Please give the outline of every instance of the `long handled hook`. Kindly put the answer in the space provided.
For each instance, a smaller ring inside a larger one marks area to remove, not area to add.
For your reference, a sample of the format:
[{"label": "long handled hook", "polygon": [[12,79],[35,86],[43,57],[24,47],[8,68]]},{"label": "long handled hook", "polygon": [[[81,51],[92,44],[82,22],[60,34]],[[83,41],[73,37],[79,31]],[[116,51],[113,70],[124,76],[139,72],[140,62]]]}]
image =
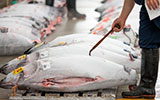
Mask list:
[{"label": "long handled hook", "polygon": [[[91,52],[104,40],[108,35],[113,33],[114,32],[113,29],[113,27],[102,39],[95,44],[89,52],[89,56],[91,56]],[[120,29],[120,25],[116,24],[115,27],[118,27],[116,28]]]}]

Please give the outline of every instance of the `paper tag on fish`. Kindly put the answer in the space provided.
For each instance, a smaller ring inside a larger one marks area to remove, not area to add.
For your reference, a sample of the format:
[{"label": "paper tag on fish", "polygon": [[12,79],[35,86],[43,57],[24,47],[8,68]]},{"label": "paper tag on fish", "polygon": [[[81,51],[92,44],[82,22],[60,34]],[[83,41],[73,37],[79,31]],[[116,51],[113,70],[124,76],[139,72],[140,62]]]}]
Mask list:
[{"label": "paper tag on fish", "polygon": [[51,68],[51,66],[49,62],[41,62],[41,66],[43,70],[47,70],[47,69]]},{"label": "paper tag on fish", "polygon": [[38,53],[40,54],[39,55],[40,59],[41,59],[45,58],[49,56],[49,52],[47,51],[42,51]]},{"label": "paper tag on fish", "polygon": [[15,69],[13,72],[14,75],[16,75],[23,71],[24,70],[23,67],[22,67]]},{"label": "paper tag on fish", "polygon": [[43,42],[38,44],[34,47],[37,48],[45,43]]},{"label": "paper tag on fish", "polygon": [[16,58],[19,60],[23,60],[26,59],[27,55],[23,55]]},{"label": "paper tag on fish", "polygon": [[63,41],[64,42],[60,42],[55,45],[65,45],[67,43]]}]

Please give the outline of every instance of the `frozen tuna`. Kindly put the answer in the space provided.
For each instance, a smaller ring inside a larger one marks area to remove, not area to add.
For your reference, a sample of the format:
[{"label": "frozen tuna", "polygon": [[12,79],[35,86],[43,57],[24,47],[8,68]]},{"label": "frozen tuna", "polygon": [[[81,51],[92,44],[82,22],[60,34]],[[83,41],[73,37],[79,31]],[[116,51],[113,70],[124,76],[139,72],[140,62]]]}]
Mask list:
[{"label": "frozen tuna", "polygon": [[[59,37],[47,44],[43,44],[42,42],[42,45],[38,44],[35,48],[30,48],[32,49],[27,52],[32,54],[30,54],[25,56],[26,57],[25,60],[17,59],[17,58],[9,62],[3,66],[0,70],[1,73],[7,74],[17,68],[31,61],[41,59],[43,55],[47,57],[56,57],[63,56],[67,55],[67,56],[80,54],[85,55],[89,55],[89,51],[102,36],[85,34],[78,34],[74,35],[71,35]],[[140,56],[137,55],[140,53],[134,53],[132,52],[136,52],[131,49],[131,47],[119,41],[112,39],[108,38],[94,51],[92,56],[95,56],[107,59],[108,60],[119,64],[127,66],[134,69],[138,72],[140,71]]]},{"label": "frozen tuna", "polygon": [[2,34],[0,32],[0,54],[1,56],[6,55],[14,55],[23,54],[25,50],[26,51],[29,47],[30,48],[34,46],[34,43],[29,39],[23,36],[19,35],[16,34],[16,37],[15,34]]},{"label": "frozen tuna", "polygon": [[44,40],[47,35],[48,34],[52,33],[55,29],[55,25],[60,24],[62,21],[62,17],[64,16],[65,12],[65,0],[56,0],[55,3],[56,6],[55,7],[51,7],[47,6],[40,1],[44,1],[46,0],[40,0],[38,3],[38,0],[36,4],[36,1],[32,3],[31,2],[26,0],[9,7],[5,8],[4,9],[0,11],[0,35],[1,37],[0,38],[5,38],[0,40],[0,51],[2,51],[0,54],[0,56],[11,55],[20,55],[24,53],[27,50],[35,45],[35,44],[40,43]]},{"label": "frozen tuna", "polygon": [[48,58],[36,61],[35,61],[17,69],[7,75],[5,79],[4,79],[0,82],[0,86],[4,88],[10,88],[15,85],[18,84],[19,87],[27,87],[38,90],[45,91],[69,92],[70,92],[91,90],[109,88],[122,85],[131,84],[135,84],[136,82],[136,72],[133,70],[120,65],[106,60],[101,58],[87,56],[79,55],[74,56],[70,55],[70,57],[58,57]]}]

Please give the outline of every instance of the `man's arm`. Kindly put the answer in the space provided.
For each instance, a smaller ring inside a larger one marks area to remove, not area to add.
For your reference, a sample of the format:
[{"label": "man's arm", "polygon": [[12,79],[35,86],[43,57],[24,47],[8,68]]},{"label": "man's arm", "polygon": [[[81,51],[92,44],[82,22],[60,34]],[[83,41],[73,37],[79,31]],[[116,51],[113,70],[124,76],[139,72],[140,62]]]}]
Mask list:
[{"label": "man's arm", "polygon": [[[125,23],[127,19],[135,4],[134,0],[125,0],[124,3],[122,11],[119,17],[120,18],[118,18],[113,22],[112,27],[115,32],[117,32],[121,31],[124,27]],[[118,24],[119,24],[120,28],[121,29],[116,28],[115,25]]]},{"label": "man's arm", "polygon": [[135,4],[134,0],[125,0],[124,4],[120,17],[126,20],[128,16],[132,10]]}]

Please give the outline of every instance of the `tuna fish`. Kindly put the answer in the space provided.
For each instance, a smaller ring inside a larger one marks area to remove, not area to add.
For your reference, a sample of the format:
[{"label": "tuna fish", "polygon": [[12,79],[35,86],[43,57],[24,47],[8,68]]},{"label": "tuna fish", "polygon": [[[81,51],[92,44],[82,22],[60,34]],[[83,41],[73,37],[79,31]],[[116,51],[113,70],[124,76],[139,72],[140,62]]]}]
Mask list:
[{"label": "tuna fish", "polygon": [[[71,35],[63,36],[57,38],[46,45],[46,47],[50,47],[54,46],[59,43],[64,42],[67,44],[82,43],[87,44],[93,46],[100,40],[103,36],[88,34],[75,34]],[[138,49],[130,47],[129,45],[125,44],[122,42],[114,39],[108,38],[106,38],[100,45],[100,47],[110,51],[118,53],[122,55],[128,56],[130,52],[133,55],[138,57],[139,54],[140,56],[140,53]]]},{"label": "tuna fish", "polygon": [[[34,29],[35,28],[32,28],[18,24],[14,25],[16,23],[11,24],[13,23],[8,24],[7,22],[7,24],[3,25],[5,24],[1,25],[0,23],[0,28],[3,28],[4,27],[8,29],[8,32],[6,33],[11,34],[15,34],[16,37],[16,34],[24,36],[32,40],[33,41],[35,40],[42,41],[40,40],[41,36],[40,32],[36,34],[34,34],[32,33]],[[5,33],[0,33],[3,34],[7,34]]]},{"label": "tuna fish", "polygon": [[95,9],[95,11],[100,12],[101,13],[107,9],[112,7],[115,6],[122,6],[123,5],[123,1],[125,0],[119,0],[117,4],[117,0],[110,0],[112,1],[108,1],[101,6]]},{"label": "tuna fish", "polygon": [[[60,37],[45,45],[40,46],[38,49],[34,50],[34,49],[29,52],[33,52],[32,53],[28,55],[25,55],[25,58],[21,60],[22,59],[17,59],[17,58],[9,62],[3,66],[0,70],[1,73],[7,74],[15,69],[32,61],[48,57],[54,57],[67,56],[80,54],[83,55],[88,55],[89,51],[93,46],[95,43],[94,44],[94,39],[97,40],[95,35],[91,35],[87,34],[83,35],[77,34],[76,35],[72,35]],[[125,46],[123,47],[129,49],[131,48],[127,45],[119,43],[121,42],[117,43],[117,45],[119,44],[119,47],[114,44],[114,43],[116,40],[111,39],[111,41],[109,41],[110,39],[108,38],[108,42],[112,44],[114,45],[112,45],[108,44],[107,41],[100,46],[93,52],[93,56],[100,57],[105,59],[119,64],[124,65],[136,70],[139,74],[140,70],[140,59],[135,58],[133,59],[131,54],[128,50],[127,52],[121,48],[120,47]],[[66,42],[60,42],[60,40],[64,41],[68,41]],[[24,57],[23,55],[22,57],[18,57],[20,58]],[[102,36],[98,36],[96,37],[100,37]],[[112,41],[112,40],[114,41],[113,43]],[[135,57],[134,54],[133,57]],[[137,55],[136,57],[138,57]]]},{"label": "tuna fish", "polygon": [[[49,15],[50,7],[42,5],[34,4],[31,5],[27,4],[20,4],[22,5],[18,5],[15,9],[12,8],[8,9],[8,12],[2,13],[1,13],[0,17],[7,16],[35,16],[40,19],[41,18],[42,19],[44,17],[49,18],[47,19],[52,20],[55,18],[51,15]],[[44,10],[45,8],[45,12]],[[57,14],[56,12],[55,14]],[[56,11],[56,8],[55,9]]]},{"label": "tuna fish", "polygon": [[13,55],[23,54],[25,50],[26,51],[29,47],[30,48],[34,46],[33,41],[32,41],[29,39],[21,35],[16,34],[16,36],[13,34],[4,34],[0,33],[0,54],[1,56],[6,55],[11,55],[15,54]]},{"label": "tuna fish", "polygon": [[[54,0],[54,7],[61,7],[65,5],[66,1],[67,0]],[[37,3],[41,4],[45,4],[45,0],[28,0],[30,1],[24,0],[26,1],[21,2],[26,4],[29,3],[29,4],[33,3],[34,5],[34,3],[38,4]]]},{"label": "tuna fish", "polygon": [[5,18],[0,18],[1,25],[2,24],[11,22],[9,23],[15,23],[20,24],[25,26],[32,27],[32,25],[37,25],[37,28],[39,25],[39,28],[41,23],[31,20],[30,19],[30,18],[16,17],[8,18],[10,17],[3,17]]},{"label": "tuna fish", "polygon": [[[0,56],[9,55],[20,55],[27,50],[35,45],[35,43],[40,43],[44,40],[46,36],[55,30],[55,25],[60,24],[62,20],[62,18],[65,13],[65,0],[56,0],[55,5],[58,5],[54,7],[51,7],[47,6],[42,3],[38,2],[38,3],[29,4],[32,3],[26,0],[9,7],[6,8],[0,11],[0,35],[1,37],[0,38],[5,37],[5,39],[1,39],[0,42],[0,51],[2,51],[0,54]],[[23,48],[18,48],[21,46]],[[12,52],[15,50],[16,50],[16,52]],[[12,39],[9,38],[13,37],[12,38]],[[46,0],[42,0],[44,1]]]},{"label": "tuna fish", "polygon": [[136,72],[133,70],[120,65],[106,60],[101,58],[87,56],[79,55],[73,56],[75,55],[71,55],[68,57],[69,56],[63,57],[59,57],[47,58],[35,61],[17,69],[7,75],[5,79],[1,80],[0,85],[1,87],[5,88],[9,88],[17,84],[20,87],[27,87],[38,90],[45,91],[67,92],[84,91],[100,89],[109,88],[122,85],[131,84],[135,84],[136,82]]}]

